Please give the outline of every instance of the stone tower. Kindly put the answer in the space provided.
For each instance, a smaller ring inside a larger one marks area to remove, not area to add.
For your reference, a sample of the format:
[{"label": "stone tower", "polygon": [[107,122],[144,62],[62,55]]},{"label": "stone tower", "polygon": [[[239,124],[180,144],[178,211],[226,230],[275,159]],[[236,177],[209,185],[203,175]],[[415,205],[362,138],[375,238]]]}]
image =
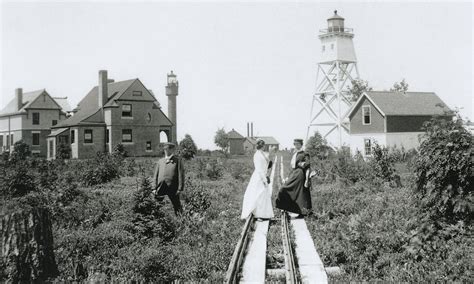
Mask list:
[{"label": "stone tower", "polygon": [[316,90],[313,96],[310,118],[307,131],[307,139],[317,131],[334,147],[339,147],[349,143],[349,129],[347,116],[352,104],[351,96],[349,89],[352,81],[359,78],[356,55],[352,39],[354,38],[353,30],[345,27],[343,18],[334,11],[334,15],[327,20],[328,25],[327,29],[320,30],[319,38],[321,42],[321,60],[319,60],[316,81]]},{"label": "stone tower", "polygon": [[167,76],[166,96],[168,96],[168,117],[174,125],[173,125],[171,130],[170,137],[168,137],[169,141],[174,142],[172,143],[177,143],[177,108],[176,99],[178,95],[179,84],[175,75],[172,70]]}]

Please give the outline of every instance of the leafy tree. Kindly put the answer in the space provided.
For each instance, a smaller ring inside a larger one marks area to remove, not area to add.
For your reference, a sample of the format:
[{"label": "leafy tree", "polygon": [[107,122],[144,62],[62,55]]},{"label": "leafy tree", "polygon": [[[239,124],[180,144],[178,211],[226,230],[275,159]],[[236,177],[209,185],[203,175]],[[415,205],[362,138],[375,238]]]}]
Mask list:
[{"label": "leafy tree", "polygon": [[360,79],[356,79],[351,81],[351,86],[349,87],[348,85],[348,89],[352,96],[352,100],[355,101],[359,98],[362,94],[363,93],[367,91],[371,91],[372,89],[372,87],[370,87],[368,81],[367,81]]},{"label": "leafy tree", "polygon": [[401,92],[405,92],[407,91],[409,86],[408,83],[406,83],[405,79],[401,79],[403,80],[399,82],[395,82],[393,86],[390,90],[391,91]]},{"label": "leafy tree", "polygon": [[194,158],[197,152],[197,147],[192,138],[189,134],[185,134],[185,137],[180,141],[179,146],[179,152],[182,157],[187,160]]},{"label": "leafy tree", "polygon": [[28,144],[27,144],[22,140],[18,140],[20,141],[15,142],[13,151],[11,155],[12,160],[18,161],[19,160],[26,160],[27,157],[31,155],[31,152]]},{"label": "leafy tree", "polygon": [[222,151],[227,152],[229,146],[229,142],[228,135],[225,131],[224,128],[221,128],[217,130],[215,135],[214,142],[218,147],[222,149]]},{"label": "leafy tree", "polygon": [[456,121],[437,118],[425,123],[426,131],[419,149],[419,154],[415,161],[416,190],[422,203],[429,215],[434,220],[438,220],[443,219],[448,222],[454,222],[458,220],[469,220],[472,216],[472,204],[474,204],[473,192],[472,157],[472,135],[464,128],[462,119],[459,116]]},{"label": "leafy tree", "polygon": [[327,142],[321,135],[318,131],[316,131],[313,136],[310,137],[306,143],[305,149],[308,154],[312,157],[315,157],[321,160],[327,158],[333,151],[331,147],[327,145]]}]

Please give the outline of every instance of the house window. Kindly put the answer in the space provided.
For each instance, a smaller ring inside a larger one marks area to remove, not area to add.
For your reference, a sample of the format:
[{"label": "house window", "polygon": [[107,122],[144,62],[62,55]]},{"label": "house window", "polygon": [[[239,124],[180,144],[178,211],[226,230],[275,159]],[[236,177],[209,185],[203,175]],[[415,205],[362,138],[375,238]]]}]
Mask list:
[{"label": "house window", "polygon": [[132,129],[123,129],[122,132],[122,142],[126,143],[127,142],[132,142]]},{"label": "house window", "polygon": [[57,120],[52,120],[52,124],[53,126],[57,124]]},{"label": "house window", "polygon": [[364,139],[364,147],[365,155],[367,156],[371,155],[371,148],[372,150],[371,144],[371,140],[369,139]]},{"label": "house window", "polygon": [[93,143],[93,130],[91,129],[85,129],[84,132],[84,143]]},{"label": "house window", "polygon": [[325,50],[325,45],[323,45],[322,48],[322,52],[326,51]]},{"label": "house window", "polygon": [[122,117],[132,117],[132,105],[128,104],[123,104],[122,107]]},{"label": "house window", "polygon": [[331,50],[334,50],[334,44],[331,44]]},{"label": "house window", "polygon": [[39,125],[40,123],[40,114],[38,112],[34,112],[32,113],[33,119],[33,125]]},{"label": "house window", "polygon": [[55,141],[51,140],[49,142],[49,157],[53,157],[54,155],[54,142]]},{"label": "house window", "polygon": [[10,138],[8,134],[6,136],[6,146],[9,147],[10,145]]},{"label": "house window", "polygon": [[39,146],[40,144],[40,133],[32,133],[32,145],[35,146]]},{"label": "house window", "polygon": [[11,145],[14,145],[14,134],[12,134],[10,135],[11,139]]},{"label": "house window", "polygon": [[133,91],[132,94],[134,96],[142,96],[142,91]]},{"label": "house window", "polygon": [[151,141],[146,141],[146,151],[152,151],[152,146]]},{"label": "house window", "polygon": [[0,135],[0,149],[2,149],[4,145],[3,136],[4,135]]},{"label": "house window", "polygon": [[109,137],[110,133],[109,129],[106,129],[106,143],[109,143],[110,139]]},{"label": "house window", "polygon": [[370,106],[364,106],[362,107],[363,125],[370,125],[371,123],[371,110]]},{"label": "house window", "polygon": [[71,130],[71,144],[75,143],[75,131],[73,130]]},{"label": "house window", "polygon": [[60,135],[62,136],[59,136],[59,144],[67,144],[68,142],[68,137],[64,135]]}]

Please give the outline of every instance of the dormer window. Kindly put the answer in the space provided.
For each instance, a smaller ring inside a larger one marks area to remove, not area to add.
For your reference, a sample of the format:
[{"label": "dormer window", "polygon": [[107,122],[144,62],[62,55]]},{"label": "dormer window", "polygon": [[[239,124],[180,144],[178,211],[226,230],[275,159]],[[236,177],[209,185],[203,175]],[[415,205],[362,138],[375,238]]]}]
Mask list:
[{"label": "dormer window", "polygon": [[362,106],[362,121],[363,125],[370,125],[371,123],[371,107],[369,106]]},{"label": "dormer window", "polygon": [[133,91],[132,94],[134,96],[142,96],[142,91]]},{"label": "dormer window", "polygon": [[122,107],[122,117],[125,118],[123,117],[127,118],[131,118],[132,116],[132,105],[130,104],[123,104]]}]

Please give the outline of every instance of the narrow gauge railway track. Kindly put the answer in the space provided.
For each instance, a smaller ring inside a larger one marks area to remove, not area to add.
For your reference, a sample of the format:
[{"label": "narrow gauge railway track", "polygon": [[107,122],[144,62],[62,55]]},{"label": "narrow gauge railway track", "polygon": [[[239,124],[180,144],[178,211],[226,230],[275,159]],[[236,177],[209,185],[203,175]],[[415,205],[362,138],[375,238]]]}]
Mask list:
[{"label": "narrow gauge railway track", "polygon": [[[225,283],[264,282],[266,273],[265,265],[266,259],[266,235],[268,231],[269,221],[257,222],[252,214],[246,220],[239,239],[237,243],[226,274]],[[290,226],[289,217],[286,213],[282,213],[280,218],[282,242],[284,250],[286,283],[299,283],[297,275],[296,260],[292,247]],[[281,178],[283,174],[282,168],[279,174],[276,170],[278,158],[276,156],[271,175],[271,184],[272,188],[275,178]],[[247,275],[253,273],[259,275]],[[281,161],[284,158],[280,157]]]}]

